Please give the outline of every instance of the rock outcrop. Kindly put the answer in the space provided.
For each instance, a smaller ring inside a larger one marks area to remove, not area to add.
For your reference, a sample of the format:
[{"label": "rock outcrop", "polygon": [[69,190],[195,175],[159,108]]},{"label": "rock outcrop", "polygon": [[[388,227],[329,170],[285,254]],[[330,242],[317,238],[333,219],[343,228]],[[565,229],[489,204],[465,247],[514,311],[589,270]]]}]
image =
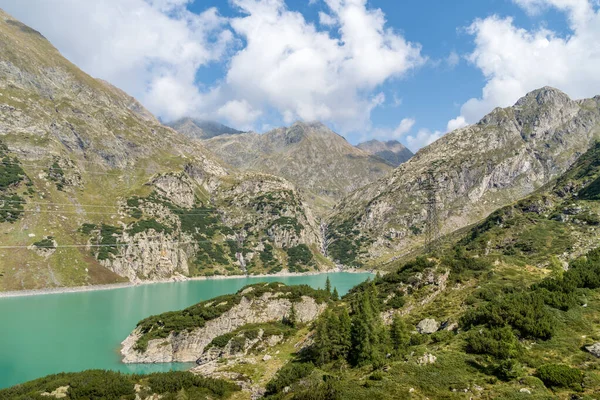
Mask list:
[{"label": "rock outcrop", "polygon": [[[278,293],[265,293],[261,297],[250,299],[242,297],[241,302],[217,318],[206,322],[205,327],[169,335],[166,339],[149,340],[146,351],[142,352],[135,349],[135,344],[142,335],[138,328],[131,333],[122,343],[121,355],[122,353],[124,363],[195,362],[201,357],[206,347],[214,338],[231,332],[247,324],[280,321],[290,313],[292,302],[286,298],[279,298]],[[327,303],[319,304],[311,297],[302,295],[301,301],[293,303],[297,320],[304,323],[312,321],[325,309]]]},{"label": "rock outcrop", "polygon": [[330,256],[345,264],[362,263],[394,253],[404,253],[423,243],[427,213],[424,205],[428,192],[425,187],[432,187],[438,204],[439,226],[441,234],[449,233],[479,220],[498,208],[522,198],[561,174],[600,137],[600,96],[591,99],[573,100],[557,89],[546,87],[527,94],[512,107],[495,109],[476,124],[453,131],[420,151],[389,175],[352,193],[337,204],[329,220]]},{"label": "rock outcrop", "polygon": [[433,319],[427,318],[429,319],[424,319],[419,322],[416,327],[418,333],[423,334],[431,334],[437,332],[440,326],[440,324],[434,319]]},{"label": "rock outcrop", "polygon": [[308,123],[298,122],[287,128],[278,128],[263,134],[252,133],[218,136],[202,142],[210,150],[228,164],[244,170],[264,172],[285,178],[310,194],[306,200],[321,214],[325,214],[337,199],[388,173],[393,169],[392,165],[383,160],[353,146],[342,137],[320,123]]}]

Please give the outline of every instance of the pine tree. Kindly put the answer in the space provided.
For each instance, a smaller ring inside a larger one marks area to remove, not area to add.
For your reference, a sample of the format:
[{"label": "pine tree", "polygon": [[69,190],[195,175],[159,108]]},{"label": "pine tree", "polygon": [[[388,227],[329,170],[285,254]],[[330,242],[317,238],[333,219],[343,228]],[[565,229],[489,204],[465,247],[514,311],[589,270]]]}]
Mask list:
[{"label": "pine tree", "polygon": [[352,345],[348,360],[355,365],[361,365],[376,362],[383,359],[383,352],[386,340],[386,332],[383,327],[378,305],[377,292],[375,285],[371,283],[367,285],[366,290],[358,294],[356,302],[354,304],[351,332],[351,341]]},{"label": "pine tree", "polygon": [[339,328],[340,336],[339,347],[340,357],[347,359],[352,346],[351,335],[352,324],[351,319],[348,312],[344,306],[339,316]]},{"label": "pine tree", "polygon": [[330,279],[331,278],[327,277],[325,285],[325,290],[329,293],[331,293],[331,284]]},{"label": "pine tree", "polygon": [[316,365],[323,365],[328,363],[331,359],[330,355],[331,347],[331,334],[329,330],[328,320],[331,318],[331,312],[328,308],[317,321],[314,337],[314,342],[312,348],[313,353],[312,357]]},{"label": "pine tree", "polygon": [[390,336],[391,342],[393,349],[397,351],[401,351],[406,348],[410,340],[410,333],[408,328],[403,319],[399,315],[395,315],[390,329]]},{"label": "pine tree", "polygon": [[339,300],[339,295],[337,290],[337,286],[336,288],[335,286],[332,294],[332,299],[335,301]]}]

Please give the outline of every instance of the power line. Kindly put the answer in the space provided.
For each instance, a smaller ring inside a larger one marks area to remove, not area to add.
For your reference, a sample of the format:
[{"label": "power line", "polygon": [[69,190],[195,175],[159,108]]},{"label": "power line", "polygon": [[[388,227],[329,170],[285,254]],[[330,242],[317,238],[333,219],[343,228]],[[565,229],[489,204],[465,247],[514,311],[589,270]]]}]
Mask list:
[{"label": "power line", "polygon": [[[112,247],[110,248],[119,247],[138,247],[143,245],[139,243],[133,243],[129,244],[123,243],[117,243],[115,244],[84,244],[63,245],[51,246],[37,246],[32,244],[27,246],[23,245],[18,245],[0,246],[0,249],[28,249],[33,246],[34,247],[43,249],[74,248],[89,248]],[[204,241],[175,242],[161,242],[161,244],[166,245],[191,244],[208,243],[214,243],[211,241],[206,240]],[[158,236],[153,238],[159,238]],[[145,239],[151,239],[150,237]]]},{"label": "power line", "polygon": [[[14,209],[0,208],[0,211],[12,211],[16,213],[19,212],[44,213],[70,214],[75,214],[98,215],[113,215],[118,214],[118,210],[112,213],[104,212],[98,212],[76,211],[50,210],[38,210]],[[183,213],[181,214],[177,213],[174,215],[196,216],[207,215],[215,213],[211,211],[206,212],[192,213]]]},{"label": "power line", "polygon": [[[5,165],[10,166],[14,165],[32,167],[40,168],[50,170],[63,170],[69,167],[58,167],[58,168],[50,166],[46,164],[34,164],[22,163],[21,161],[15,162],[6,162],[0,159],[0,165]],[[78,163],[83,163],[105,167],[107,166],[105,164],[81,160],[75,161],[68,159],[72,162],[77,166]],[[158,170],[160,169],[153,169],[147,170],[142,167],[138,167],[142,172],[149,173],[163,173],[169,171],[166,169]],[[109,175],[121,175],[127,172],[116,172],[112,173],[106,172],[93,172],[83,171],[88,174]],[[135,169],[133,165],[128,167],[114,167],[110,169],[119,169],[123,171],[131,170]]]}]

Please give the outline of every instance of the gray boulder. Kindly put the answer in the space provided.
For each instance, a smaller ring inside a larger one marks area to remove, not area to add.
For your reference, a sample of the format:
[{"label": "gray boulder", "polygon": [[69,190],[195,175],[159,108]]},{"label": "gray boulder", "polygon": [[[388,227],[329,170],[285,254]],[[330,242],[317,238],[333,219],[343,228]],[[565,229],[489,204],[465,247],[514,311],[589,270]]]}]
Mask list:
[{"label": "gray boulder", "polygon": [[592,345],[588,346],[585,346],[585,348],[588,352],[597,357],[600,358],[600,342],[597,342]]},{"label": "gray boulder", "polygon": [[434,333],[439,330],[440,325],[435,319],[431,319],[427,318],[429,319],[424,319],[419,322],[416,327],[417,331],[421,334],[430,334]]}]

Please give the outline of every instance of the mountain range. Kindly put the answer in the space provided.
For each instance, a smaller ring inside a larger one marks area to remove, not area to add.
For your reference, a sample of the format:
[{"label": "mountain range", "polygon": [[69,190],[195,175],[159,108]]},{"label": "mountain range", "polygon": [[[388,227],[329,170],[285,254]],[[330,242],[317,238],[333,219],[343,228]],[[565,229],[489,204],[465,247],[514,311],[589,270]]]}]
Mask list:
[{"label": "mountain range", "polygon": [[365,142],[359,143],[356,147],[368,153],[379,157],[396,167],[410,159],[414,154],[402,144],[396,140],[390,140],[384,142],[374,139]]},{"label": "mountain range", "polygon": [[546,87],[529,93],[511,107],[495,109],[476,124],[453,131],[396,167],[411,154],[396,142],[367,142],[356,147],[319,122],[301,122],[261,134],[239,131],[210,122],[185,119],[171,125],[181,132],[162,124],[135,99],[105,81],[93,79],[64,58],[42,35],[2,12],[0,20],[0,155],[3,161],[0,170],[0,233],[4,239],[0,251],[0,290],[9,290],[202,276],[295,272],[357,266],[381,267],[423,246],[427,214],[425,204],[432,196],[422,189],[428,182],[439,208],[436,223],[440,237],[475,223],[496,210],[524,197],[563,174],[600,136],[600,97],[575,101],[557,89]]}]

